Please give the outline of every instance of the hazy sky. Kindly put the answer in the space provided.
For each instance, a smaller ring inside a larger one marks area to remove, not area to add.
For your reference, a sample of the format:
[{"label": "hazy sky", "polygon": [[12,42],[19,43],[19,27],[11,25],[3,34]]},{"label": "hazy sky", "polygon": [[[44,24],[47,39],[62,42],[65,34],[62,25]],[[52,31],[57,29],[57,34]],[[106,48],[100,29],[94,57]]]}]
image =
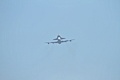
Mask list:
[{"label": "hazy sky", "polygon": [[[120,80],[120,0],[0,0],[0,80]],[[46,44],[45,42],[53,41],[52,39],[56,38],[58,34],[68,39],[76,39],[72,42],[65,43],[58,45],[60,44]]]}]

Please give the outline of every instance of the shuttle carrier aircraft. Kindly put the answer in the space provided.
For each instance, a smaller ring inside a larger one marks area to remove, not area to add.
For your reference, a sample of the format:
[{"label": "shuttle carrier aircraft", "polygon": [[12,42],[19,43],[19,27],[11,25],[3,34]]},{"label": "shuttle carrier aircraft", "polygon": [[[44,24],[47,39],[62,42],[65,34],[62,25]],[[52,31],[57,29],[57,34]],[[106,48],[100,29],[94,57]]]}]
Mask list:
[{"label": "shuttle carrier aircraft", "polygon": [[55,43],[60,44],[66,42],[70,42],[75,39],[65,40],[67,38],[64,38],[59,35],[58,34],[57,38],[56,38],[52,40],[57,40],[53,42],[45,42],[48,44],[52,43],[53,44]]}]

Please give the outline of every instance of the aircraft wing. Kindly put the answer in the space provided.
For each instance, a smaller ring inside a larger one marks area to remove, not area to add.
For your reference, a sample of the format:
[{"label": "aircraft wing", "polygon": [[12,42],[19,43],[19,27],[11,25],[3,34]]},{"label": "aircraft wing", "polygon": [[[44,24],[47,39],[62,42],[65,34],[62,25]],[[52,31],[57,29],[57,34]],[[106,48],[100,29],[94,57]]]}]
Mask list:
[{"label": "aircraft wing", "polygon": [[[59,37],[61,38],[59,39],[67,39],[65,38]],[[56,39],[52,39],[54,40],[58,40],[58,38],[54,38]]]},{"label": "aircraft wing", "polygon": [[74,40],[75,39],[71,39],[71,40],[60,41],[62,42],[66,42],[70,41],[70,42]]},{"label": "aircraft wing", "polygon": [[65,39],[67,38],[62,38],[61,36],[61,39]]},{"label": "aircraft wing", "polygon": [[64,40],[66,41],[60,41],[63,42],[68,42],[68,40]]},{"label": "aircraft wing", "polygon": [[45,42],[48,44],[52,43],[53,44],[58,42]]},{"label": "aircraft wing", "polygon": [[56,38],[54,39],[52,40],[59,40]]}]

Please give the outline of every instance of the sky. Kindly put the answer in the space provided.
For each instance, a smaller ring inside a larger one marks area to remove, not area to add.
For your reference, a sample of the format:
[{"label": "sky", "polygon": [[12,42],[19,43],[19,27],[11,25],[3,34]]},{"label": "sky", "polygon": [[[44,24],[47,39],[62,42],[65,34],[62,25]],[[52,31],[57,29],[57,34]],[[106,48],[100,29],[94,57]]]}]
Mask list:
[{"label": "sky", "polygon": [[[0,80],[120,80],[120,0],[0,0]],[[67,39],[75,39],[74,41],[61,44],[47,44],[44,42],[51,42],[58,34]]]}]

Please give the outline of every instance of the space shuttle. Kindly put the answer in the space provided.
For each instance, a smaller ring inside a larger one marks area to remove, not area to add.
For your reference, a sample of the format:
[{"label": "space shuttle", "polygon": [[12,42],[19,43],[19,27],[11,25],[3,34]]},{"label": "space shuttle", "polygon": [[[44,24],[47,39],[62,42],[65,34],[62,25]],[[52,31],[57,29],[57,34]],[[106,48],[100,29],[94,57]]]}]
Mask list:
[{"label": "space shuttle", "polygon": [[57,38],[53,39],[54,40],[59,40],[66,39],[64,38],[59,35],[58,34]]}]

